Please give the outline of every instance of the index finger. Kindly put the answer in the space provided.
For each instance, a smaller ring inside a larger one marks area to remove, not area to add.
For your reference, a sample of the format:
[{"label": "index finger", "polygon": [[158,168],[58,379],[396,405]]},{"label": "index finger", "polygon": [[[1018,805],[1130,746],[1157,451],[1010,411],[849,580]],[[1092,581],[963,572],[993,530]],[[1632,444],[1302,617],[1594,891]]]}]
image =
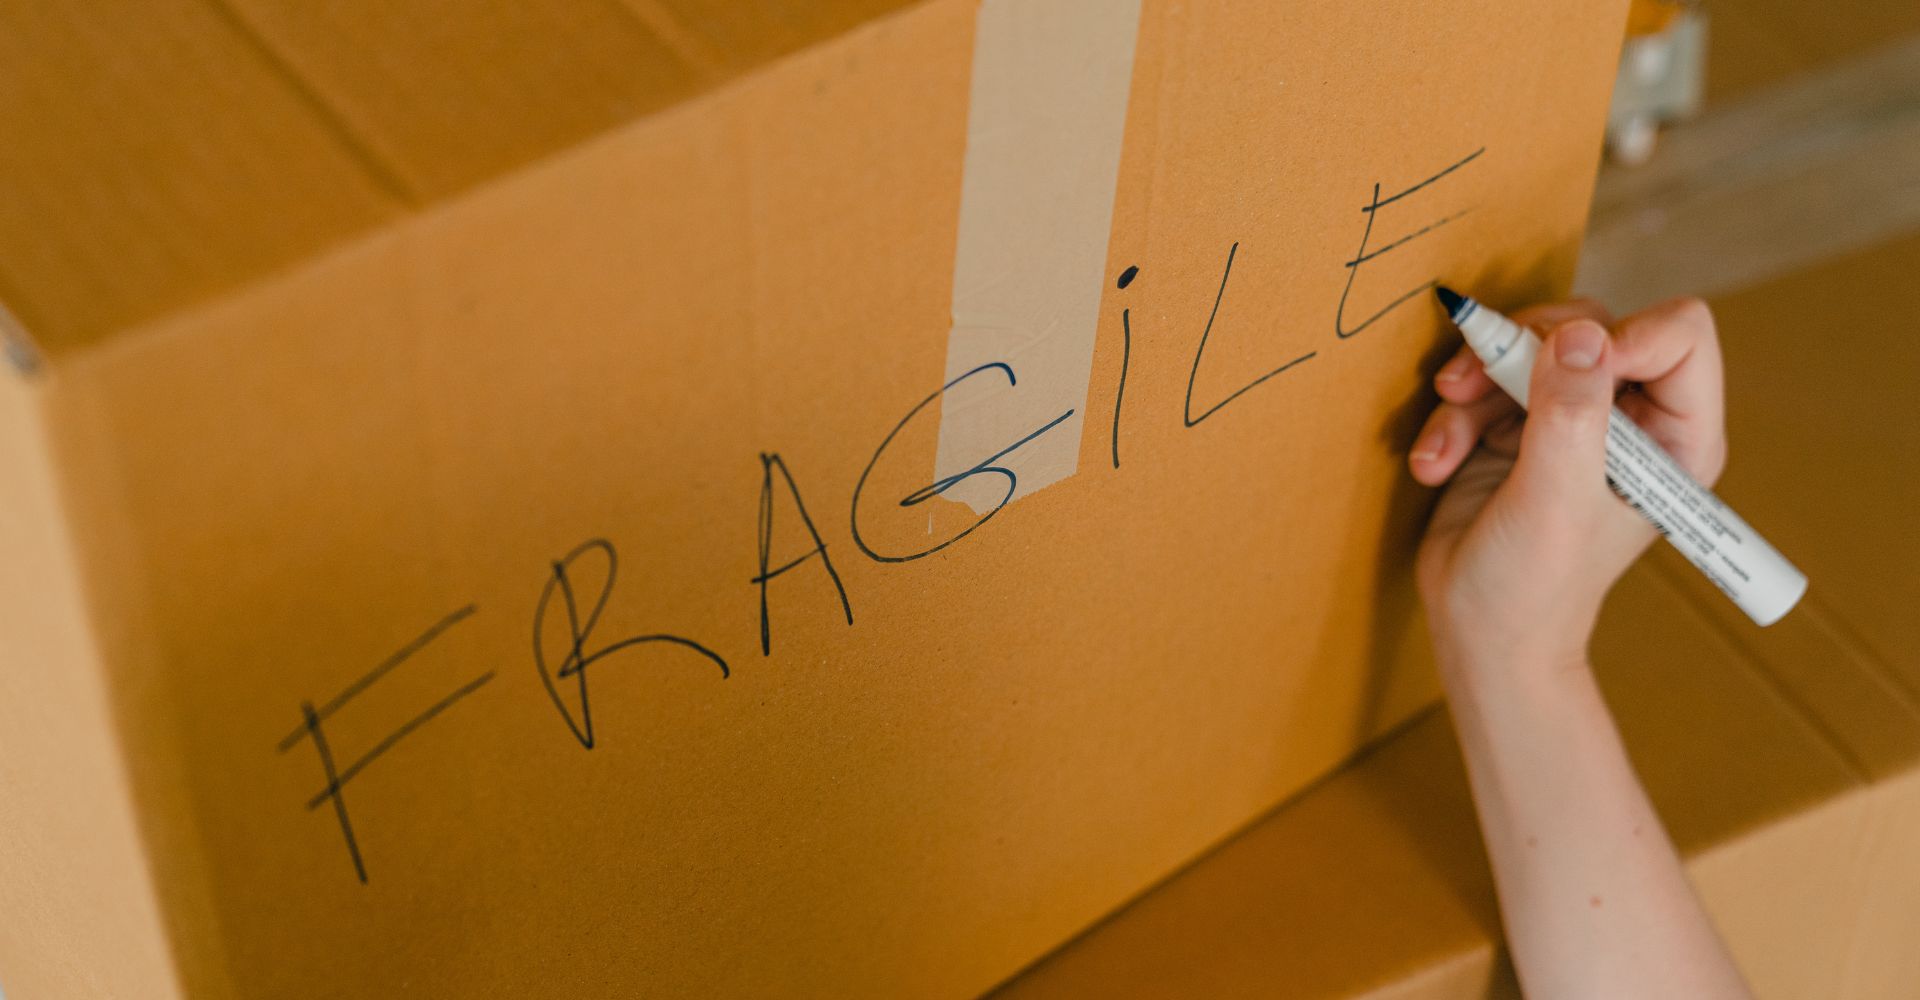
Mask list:
[{"label": "index finger", "polygon": [[1511,315],[1512,321],[1531,328],[1543,337],[1553,329],[1567,322],[1578,319],[1588,319],[1610,329],[1615,323],[1611,314],[1602,304],[1591,298],[1580,297],[1563,301],[1539,304],[1519,310]]},{"label": "index finger", "polygon": [[1617,329],[1613,342],[1613,371],[1617,377],[1640,384],[1642,391],[1620,396],[1620,408],[1673,454],[1695,477],[1708,484],[1715,481],[1727,462],[1723,376],[1720,350],[1711,311],[1698,298],[1670,300],[1628,317]]},{"label": "index finger", "polygon": [[1618,325],[1614,337],[1614,373],[1618,378],[1641,383],[1646,398],[1662,412],[1682,421],[1708,420],[1717,428],[1725,413],[1722,364],[1714,321],[1706,304],[1697,298],[1680,298],[1666,301],[1629,316]]}]

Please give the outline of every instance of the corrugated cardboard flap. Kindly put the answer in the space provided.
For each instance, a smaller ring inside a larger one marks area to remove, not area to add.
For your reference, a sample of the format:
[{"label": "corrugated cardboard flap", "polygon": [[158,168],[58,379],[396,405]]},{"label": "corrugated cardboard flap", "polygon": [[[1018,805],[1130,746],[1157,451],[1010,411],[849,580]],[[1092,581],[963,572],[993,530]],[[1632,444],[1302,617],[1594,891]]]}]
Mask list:
[{"label": "corrugated cardboard flap", "polygon": [[513,168],[679,101],[916,0],[786,0],[745,4],[713,0],[578,0],[562,4],[283,3],[272,0],[112,0],[100,3],[13,3],[0,17],[0,191],[0,298],[50,359],[228,291]]}]

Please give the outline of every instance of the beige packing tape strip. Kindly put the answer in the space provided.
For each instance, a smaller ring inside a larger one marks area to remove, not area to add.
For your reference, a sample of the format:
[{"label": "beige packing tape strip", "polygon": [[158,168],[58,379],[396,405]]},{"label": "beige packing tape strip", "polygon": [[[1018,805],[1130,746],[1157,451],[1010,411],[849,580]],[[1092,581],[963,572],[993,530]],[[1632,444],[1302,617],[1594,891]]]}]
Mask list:
[{"label": "beige packing tape strip", "polygon": [[[987,363],[1002,362],[1012,370],[1013,382],[999,369],[985,371],[953,388],[942,401],[935,477],[960,474],[1066,413],[1073,415],[993,463],[1016,474],[1015,499],[1071,476],[1076,470],[1086,405],[1140,15],[1140,0],[985,0],[977,19],[946,373],[949,382]],[[1007,498],[1007,479],[992,474],[970,477],[943,494],[985,514]]]}]

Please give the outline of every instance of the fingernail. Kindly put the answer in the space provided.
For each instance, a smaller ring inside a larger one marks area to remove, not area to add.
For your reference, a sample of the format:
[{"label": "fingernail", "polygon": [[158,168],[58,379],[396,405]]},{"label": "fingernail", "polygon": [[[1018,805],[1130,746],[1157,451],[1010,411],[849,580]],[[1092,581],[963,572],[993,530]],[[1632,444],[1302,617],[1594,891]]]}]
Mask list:
[{"label": "fingernail", "polygon": [[1596,365],[1605,347],[1606,333],[1598,324],[1589,321],[1577,320],[1563,325],[1554,334],[1556,359],[1564,367],[1579,371],[1590,370]]},{"label": "fingernail", "polygon": [[1423,434],[1416,442],[1410,454],[1411,459],[1422,461],[1428,461],[1439,457],[1444,448],[1445,440],[1445,431],[1437,427]]},{"label": "fingernail", "polygon": [[1458,380],[1464,376],[1467,368],[1467,360],[1463,357],[1455,357],[1444,365],[1436,374],[1436,380],[1444,382],[1449,382]]}]

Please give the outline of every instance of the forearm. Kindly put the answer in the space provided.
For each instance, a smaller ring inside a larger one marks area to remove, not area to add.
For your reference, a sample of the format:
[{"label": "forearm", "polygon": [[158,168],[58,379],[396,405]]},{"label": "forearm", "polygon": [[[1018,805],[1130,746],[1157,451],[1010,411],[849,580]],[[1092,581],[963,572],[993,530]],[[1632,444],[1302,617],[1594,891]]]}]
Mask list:
[{"label": "forearm", "polygon": [[1442,670],[1497,884],[1514,963],[1530,1000],[1573,998],[1746,998],[1748,991],[1693,892],[1668,836],[1643,792],[1587,665],[1476,663],[1442,652]]}]

